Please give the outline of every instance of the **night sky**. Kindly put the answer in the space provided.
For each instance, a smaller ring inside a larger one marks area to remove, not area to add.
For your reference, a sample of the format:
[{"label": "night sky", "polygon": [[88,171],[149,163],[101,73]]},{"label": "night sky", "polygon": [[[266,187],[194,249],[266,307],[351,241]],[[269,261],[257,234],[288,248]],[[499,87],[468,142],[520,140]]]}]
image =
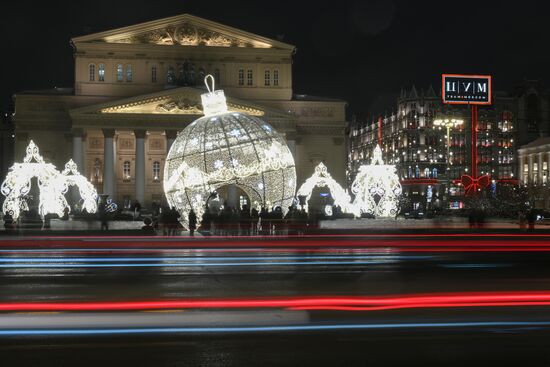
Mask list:
[{"label": "night sky", "polygon": [[57,1],[33,2],[23,0],[4,3],[0,28],[3,43],[0,109],[6,110],[11,95],[22,90],[73,86],[73,56],[69,41],[71,37],[127,26],[184,13],[188,13],[271,38],[284,37],[283,41],[297,46],[294,62],[294,92],[343,99],[349,102],[350,111],[361,119],[394,108],[394,98],[402,87],[427,88],[430,83],[437,89],[442,72],[465,73],[488,73],[494,76],[495,89],[510,91],[524,79],[540,79],[550,85],[549,17],[542,1],[475,1],[446,2],[365,0],[361,1],[284,1],[280,0],[264,1],[122,1],[118,0],[85,2],[78,1],[66,2]]}]

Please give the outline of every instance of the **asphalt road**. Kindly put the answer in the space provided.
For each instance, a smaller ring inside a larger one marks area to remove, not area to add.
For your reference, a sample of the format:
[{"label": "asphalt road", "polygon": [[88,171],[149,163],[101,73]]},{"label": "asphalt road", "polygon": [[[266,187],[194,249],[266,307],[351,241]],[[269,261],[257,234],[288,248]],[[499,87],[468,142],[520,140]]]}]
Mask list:
[{"label": "asphalt road", "polygon": [[192,241],[187,239],[99,238],[54,238],[3,240],[0,245],[0,361],[19,366],[130,365],[136,366],[209,365],[440,365],[548,364],[550,335],[550,237],[499,235],[475,236],[424,235],[342,236],[277,239],[211,239]]}]

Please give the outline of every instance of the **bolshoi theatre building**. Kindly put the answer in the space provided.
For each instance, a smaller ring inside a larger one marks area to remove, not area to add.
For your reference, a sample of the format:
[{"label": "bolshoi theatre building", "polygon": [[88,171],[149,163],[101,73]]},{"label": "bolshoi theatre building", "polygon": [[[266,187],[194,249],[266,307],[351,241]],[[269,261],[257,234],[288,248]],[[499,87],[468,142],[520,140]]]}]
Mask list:
[{"label": "bolshoi theatre building", "polygon": [[210,74],[215,78],[216,87],[225,90],[229,110],[259,117],[274,127],[285,140],[295,160],[298,186],[312,174],[318,163],[323,162],[336,180],[343,186],[346,178],[345,111],[346,103],[341,100],[293,94],[292,64],[295,46],[186,14],[118,29],[73,38],[71,42],[74,52],[74,88],[57,88],[50,90],[25,91],[15,95],[15,160],[23,157],[28,143],[32,138],[46,160],[60,167],[72,157],[82,173],[94,184],[99,193],[108,194],[120,203],[126,205],[135,200],[145,205],[164,202],[163,175],[167,153],[179,132],[203,115],[200,95],[205,93],[204,76]]}]

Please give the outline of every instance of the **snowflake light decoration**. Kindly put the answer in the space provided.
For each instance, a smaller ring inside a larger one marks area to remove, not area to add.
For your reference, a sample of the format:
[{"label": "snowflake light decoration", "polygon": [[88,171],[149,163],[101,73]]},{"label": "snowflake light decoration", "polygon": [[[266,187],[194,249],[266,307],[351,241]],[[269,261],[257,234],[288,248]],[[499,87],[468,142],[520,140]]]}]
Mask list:
[{"label": "snowflake light decoration", "polygon": [[361,166],[357,175],[352,185],[351,190],[355,197],[354,204],[359,212],[371,214],[377,217],[391,217],[397,215],[399,210],[398,204],[402,191],[401,185],[394,165],[385,165],[383,161],[381,148],[378,144],[374,151],[373,158],[371,164]]},{"label": "snowflake light decoration", "polygon": [[93,213],[97,211],[97,193],[94,187],[83,176],[78,173],[76,164],[71,160],[65,165],[65,170],[61,173],[51,163],[45,163],[43,157],[39,154],[39,150],[32,139],[26,149],[26,155],[21,163],[14,163],[0,188],[0,192],[6,197],[2,208],[3,212],[9,212],[14,219],[18,218],[21,211],[29,210],[27,199],[33,178],[37,179],[40,199],[38,207],[38,213],[42,217],[50,213],[62,216],[66,207],[70,210],[65,196],[70,186],[77,185],[83,201],[83,206],[88,212]]},{"label": "snowflake light decoration", "polygon": [[312,192],[315,187],[328,187],[333,198],[335,206],[340,206],[345,213],[352,213],[358,216],[359,214],[356,207],[351,204],[351,199],[349,195],[330,175],[326,166],[321,162],[315,169],[315,173],[301,185],[297,193],[297,196],[306,196],[304,210],[308,211],[308,206],[307,202],[311,199]]},{"label": "snowflake light decoration", "polygon": [[[292,203],[295,191],[296,174],[294,159],[283,138],[263,120],[242,113],[228,112],[223,90],[211,91],[207,83],[209,93],[202,95],[204,117],[199,118],[179,133],[168,154],[164,174],[164,189],[169,205],[177,208],[181,215],[180,219],[183,225],[187,227],[188,214],[192,207],[199,218],[204,214],[206,200],[212,192],[226,185],[234,184],[243,190],[253,203],[257,202],[261,206],[281,206],[284,212]],[[188,143],[197,138],[198,144],[192,145]]]}]

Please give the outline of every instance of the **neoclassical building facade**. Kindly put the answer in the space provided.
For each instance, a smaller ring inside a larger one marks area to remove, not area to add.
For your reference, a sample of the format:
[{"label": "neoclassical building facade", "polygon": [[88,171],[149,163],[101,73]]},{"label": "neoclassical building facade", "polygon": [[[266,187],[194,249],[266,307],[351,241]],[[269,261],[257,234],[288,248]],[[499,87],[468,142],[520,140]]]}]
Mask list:
[{"label": "neoclassical building facade", "polygon": [[15,159],[22,157],[29,140],[33,139],[46,159],[59,166],[72,157],[81,171],[103,193],[126,205],[134,199],[146,204],[164,201],[162,177],[166,155],[178,132],[202,115],[200,95],[205,92],[203,81],[205,75],[212,74],[216,81],[216,88],[224,89],[230,110],[248,113],[269,122],[285,139],[296,161],[298,185],[310,176],[319,162],[323,162],[337,181],[344,186],[346,152],[345,141],[345,101],[294,94],[292,86],[292,59],[296,50],[294,46],[190,15],[186,14],[71,39],[75,62],[75,87],[22,92],[15,95]]}]

